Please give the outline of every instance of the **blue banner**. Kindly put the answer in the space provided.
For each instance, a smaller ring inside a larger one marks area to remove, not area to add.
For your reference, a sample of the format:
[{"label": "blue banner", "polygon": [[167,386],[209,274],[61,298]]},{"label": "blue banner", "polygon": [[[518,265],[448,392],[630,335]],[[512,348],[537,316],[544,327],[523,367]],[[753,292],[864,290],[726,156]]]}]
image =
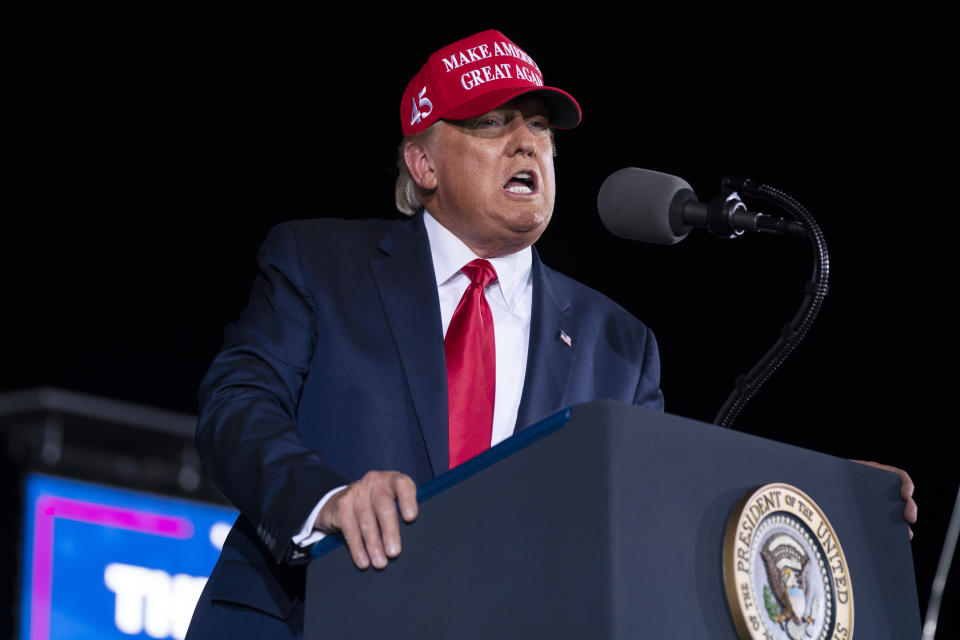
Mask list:
[{"label": "blue banner", "polygon": [[196,601],[217,559],[224,539],[239,512],[232,508],[31,473],[26,479],[19,635],[21,640],[79,639],[184,638]]}]

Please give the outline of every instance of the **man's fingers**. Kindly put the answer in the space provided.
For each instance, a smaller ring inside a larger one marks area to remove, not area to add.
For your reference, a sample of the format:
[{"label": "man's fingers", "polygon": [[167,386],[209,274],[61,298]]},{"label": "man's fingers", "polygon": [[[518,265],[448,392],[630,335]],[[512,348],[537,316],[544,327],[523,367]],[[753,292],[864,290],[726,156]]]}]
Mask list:
[{"label": "man's fingers", "polygon": [[362,570],[367,568],[370,564],[369,556],[366,553],[359,525],[351,511],[349,511],[344,518],[339,528],[343,536],[354,563],[357,568]]},{"label": "man's fingers", "polygon": [[407,522],[413,522],[418,516],[418,508],[416,486],[412,479],[408,476],[398,473],[393,479],[392,484],[400,511],[404,520]]},{"label": "man's fingers", "polygon": [[[914,483],[906,471],[897,468],[884,465],[879,465],[883,468],[897,473],[901,478],[900,496],[905,501],[904,514],[904,519],[911,524],[917,522],[917,504],[912,498],[915,488]],[[913,534],[911,529],[910,537],[912,540]]]},{"label": "man's fingers", "polygon": [[389,558],[395,558],[401,553],[401,537],[397,512],[398,507],[404,520],[409,522],[414,520],[418,514],[418,507],[416,497],[416,485],[409,476],[394,471],[389,478],[387,487],[383,492],[375,494],[374,501],[374,507],[380,527],[384,547],[386,554]]},{"label": "man's fingers", "polygon": [[372,471],[330,498],[317,518],[317,527],[328,532],[341,532],[358,569],[366,569],[370,564],[379,569],[385,568],[389,558],[396,558],[401,553],[401,538],[397,510],[398,504],[404,520],[412,522],[418,515],[415,483],[407,476],[398,472],[382,472]]},{"label": "man's fingers", "polygon": [[[896,473],[901,477],[900,497],[905,503],[903,514],[904,519],[910,523],[917,523],[918,508],[916,503],[912,498],[915,488],[913,481],[907,472],[899,468],[871,461],[857,460],[851,460],[854,462]],[[910,539],[913,539],[913,531],[908,527]]]},{"label": "man's fingers", "polygon": [[400,554],[401,548],[398,514],[392,491],[385,491],[374,497],[373,507],[382,537],[383,548],[388,558],[395,558]]},{"label": "man's fingers", "polygon": [[898,469],[895,470],[900,474],[902,482],[901,487],[901,497],[905,500],[911,500],[915,488],[913,482],[909,475],[905,471]]},{"label": "man's fingers", "polygon": [[382,545],[380,525],[372,504],[368,496],[363,496],[363,500],[358,500],[354,509],[364,546],[372,564],[375,568],[382,569],[387,565],[387,559]]},{"label": "man's fingers", "polygon": [[911,499],[908,499],[904,509],[904,517],[907,522],[912,523],[917,523],[918,509],[917,505],[915,501]]}]

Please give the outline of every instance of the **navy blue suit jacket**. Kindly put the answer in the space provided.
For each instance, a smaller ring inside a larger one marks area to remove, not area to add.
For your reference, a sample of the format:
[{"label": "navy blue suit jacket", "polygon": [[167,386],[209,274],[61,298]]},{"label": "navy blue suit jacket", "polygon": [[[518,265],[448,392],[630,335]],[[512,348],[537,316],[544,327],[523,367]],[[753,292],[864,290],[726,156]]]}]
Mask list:
[{"label": "navy blue suit jacket", "polygon": [[[369,470],[398,470],[411,476],[418,485],[448,469],[446,369],[436,281],[422,213],[406,220],[305,220],[283,224],[273,229],[259,252],[259,271],[248,306],[237,322],[227,328],[224,345],[202,383],[197,441],[204,466],[243,514],[228,538],[194,616],[190,638],[242,631],[254,636],[250,614],[264,612],[296,636],[302,619],[304,569],[291,562],[295,548],[291,541],[316,503],[328,490],[356,479]],[[605,398],[662,409],[658,353],[652,333],[628,312],[604,296],[543,265],[533,251],[533,301],[527,371],[517,422],[518,430],[571,404]],[[216,603],[226,604],[227,617],[213,615]],[[561,330],[572,338],[572,347],[561,340]]]}]

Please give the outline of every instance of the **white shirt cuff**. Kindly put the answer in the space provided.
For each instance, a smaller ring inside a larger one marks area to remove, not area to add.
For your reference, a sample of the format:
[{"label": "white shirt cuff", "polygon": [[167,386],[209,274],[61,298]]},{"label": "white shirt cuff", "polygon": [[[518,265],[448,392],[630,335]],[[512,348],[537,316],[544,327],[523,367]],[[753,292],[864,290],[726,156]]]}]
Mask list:
[{"label": "white shirt cuff", "polygon": [[294,544],[302,548],[305,548],[323,539],[327,534],[313,527],[319,514],[325,505],[332,496],[346,488],[346,485],[335,488],[326,493],[317,504],[311,512],[299,533],[293,536],[292,540]]}]

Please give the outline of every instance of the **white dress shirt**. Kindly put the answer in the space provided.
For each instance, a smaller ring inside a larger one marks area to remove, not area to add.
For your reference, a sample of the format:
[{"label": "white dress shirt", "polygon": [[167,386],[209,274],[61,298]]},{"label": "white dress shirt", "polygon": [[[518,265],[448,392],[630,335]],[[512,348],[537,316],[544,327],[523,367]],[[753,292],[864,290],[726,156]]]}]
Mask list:
[{"label": "white dress shirt", "polygon": [[[485,297],[490,307],[494,323],[496,366],[495,400],[491,444],[495,445],[513,434],[524,383],[528,353],[532,304],[532,249],[528,247],[518,252],[504,257],[487,259],[495,269],[498,278],[485,288]],[[478,258],[463,242],[425,211],[424,223],[428,236],[437,286],[444,337],[452,317],[470,281],[460,268]],[[300,532],[293,537],[293,542],[303,548],[323,539],[325,533],[312,529],[317,517],[329,498],[346,486],[340,486],[328,492],[313,509]]]}]

